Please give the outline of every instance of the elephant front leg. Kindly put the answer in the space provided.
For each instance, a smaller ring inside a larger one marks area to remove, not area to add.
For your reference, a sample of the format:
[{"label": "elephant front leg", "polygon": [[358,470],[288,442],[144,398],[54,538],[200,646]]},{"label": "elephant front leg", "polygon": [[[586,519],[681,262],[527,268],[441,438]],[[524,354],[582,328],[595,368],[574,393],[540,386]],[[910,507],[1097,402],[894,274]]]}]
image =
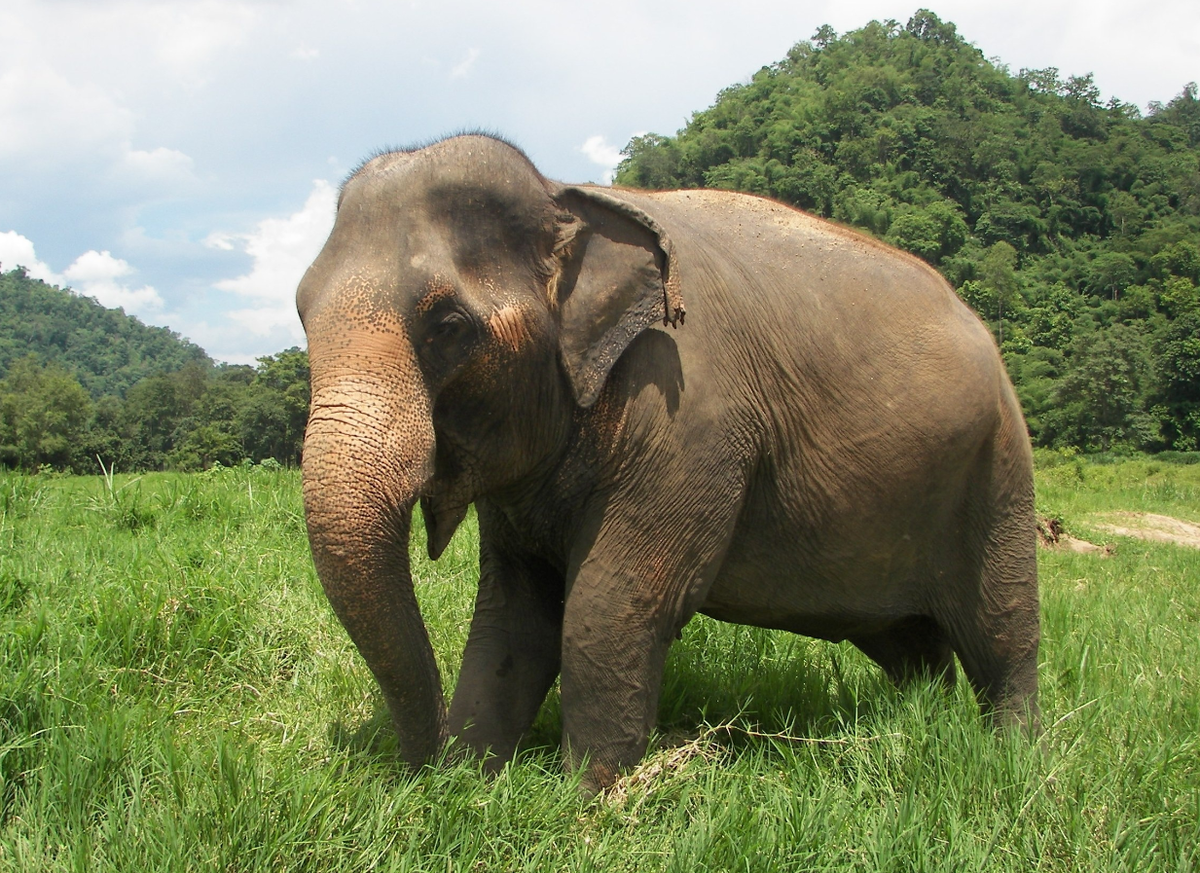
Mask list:
[{"label": "elephant front leg", "polygon": [[449,731],[478,756],[486,758],[486,767],[494,772],[511,759],[522,736],[527,732],[560,668],[563,581],[561,575],[540,559],[515,553],[499,516],[481,503],[479,510],[481,534],[481,570],[479,592],[459,678],[448,714]]},{"label": "elephant front leg", "polygon": [[628,498],[615,504],[625,510],[607,521],[570,579],[563,620],[561,691],[564,755],[569,769],[585,768],[580,788],[591,794],[611,784],[621,772],[636,765],[644,755],[656,719],[666,657],[678,633],[705,599],[728,549],[741,503],[740,483],[709,482],[710,488],[669,489]]},{"label": "elephant front leg", "polygon": [[564,618],[561,686],[564,758],[569,770],[585,767],[580,788],[589,795],[611,784],[623,770],[633,767],[644,755],[656,718],[666,656],[682,617],[672,619],[629,590],[649,580],[627,577],[615,593],[609,586],[598,586],[592,578],[580,578],[568,599]]}]

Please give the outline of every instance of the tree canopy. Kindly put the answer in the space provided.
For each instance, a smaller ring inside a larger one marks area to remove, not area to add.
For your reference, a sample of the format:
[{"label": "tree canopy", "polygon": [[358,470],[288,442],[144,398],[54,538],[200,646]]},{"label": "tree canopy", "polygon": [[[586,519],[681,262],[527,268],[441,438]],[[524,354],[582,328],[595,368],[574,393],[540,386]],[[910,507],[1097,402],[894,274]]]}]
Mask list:
[{"label": "tree canopy", "polygon": [[954,25],[923,9],[906,22],[875,22],[840,36],[827,25],[745,83],[731,86],[672,137],[651,133],[630,140],[617,174],[616,184],[645,188],[716,187],[769,196],[864,231],[930,261],[994,330],[1024,405],[1032,435],[1038,443],[1101,451],[1122,448],[1195,450],[1200,447],[1200,104],[1194,82],[1166,104],[1152,104],[1147,115],[1115,98],[1103,103],[1091,75],[1062,78],[1056,69],[1010,71],[961,38]]}]

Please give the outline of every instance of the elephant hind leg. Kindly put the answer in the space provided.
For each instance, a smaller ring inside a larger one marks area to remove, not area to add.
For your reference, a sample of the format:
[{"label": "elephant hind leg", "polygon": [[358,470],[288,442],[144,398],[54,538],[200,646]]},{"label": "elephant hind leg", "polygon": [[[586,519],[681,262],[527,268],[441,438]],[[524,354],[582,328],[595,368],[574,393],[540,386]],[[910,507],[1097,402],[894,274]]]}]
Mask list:
[{"label": "elephant hind leg", "polygon": [[953,686],[956,676],[953,650],[947,637],[935,621],[927,616],[915,616],[905,619],[884,630],[869,634],[851,636],[850,641],[882,667],[890,679],[899,686],[919,679],[938,679],[948,688]]},{"label": "elephant hind leg", "polygon": [[979,454],[965,476],[962,501],[938,541],[947,546],[932,569],[927,601],[932,616],[944,631],[984,712],[997,727],[1020,726],[1035,734],[1038,729],[1037,676],[1040,627],[1033,476],[1028,438],[1014,393],[1005,385],[996,432],[980,446]]},{"label": "elephant hind leg", "polygon": [[1031,488],[1008,502],[997,500],[993,512],[975,527],[978,538],[971,550],[973,571],[966,576],[969,581],[950,602],[941,603],[943,613],[937,616],[985,713],[998,726],[1021,726],[1033,733],[1038,731],[1037,676],[1040,624],[1035,535]]},{"label": "elephant hind leg", "polygon": [[995,611],[985,608],[955,629],[954,649],[984,711],[997,727],[1020,726],[1035,734],[1039,728],[1039,711],[1037,702],[1038,620],[1036,595],[1031,602],[1024,598]]}]

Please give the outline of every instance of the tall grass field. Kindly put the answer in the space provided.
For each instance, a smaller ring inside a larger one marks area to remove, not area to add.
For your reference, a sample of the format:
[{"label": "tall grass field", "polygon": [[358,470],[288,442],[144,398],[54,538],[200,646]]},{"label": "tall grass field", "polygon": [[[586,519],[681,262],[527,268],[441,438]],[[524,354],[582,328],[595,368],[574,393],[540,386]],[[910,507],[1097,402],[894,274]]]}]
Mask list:
[{"label": "tall grass field", "polygon": [[[645,762],[598,799],[584,800],[561,768],[557,698],[552,692],[517,760],[494,779],[454,757],[413,774],[403,768],[374,682],[324,599],[307,551],[297,473],[249,467],[191,475],[72,477],[0,475],[0,871],[434,871],[523,870],[674,871],[1193,870],[1200,862],[1200,549],[1108,532],[1113,513],[1152,513],[1200,523],[1200,466],[1143,459],[1102,464],[1047,454],[1039,463],[1038,508],[1076,538],[1113,547],[1107,551],[1040,550],[1043,620],[1040,682],[1044,732],[1040,744],[992,733],[982,721],[965,681],[949,694],[926,684],[898,691],[851,646],[695,619],[671,652],[655,736]],[[477,530],[470,519],[438,563],[425,562],[419,523],[412,543],[418,593],[448,692],[454,684],[475,594]]]}]

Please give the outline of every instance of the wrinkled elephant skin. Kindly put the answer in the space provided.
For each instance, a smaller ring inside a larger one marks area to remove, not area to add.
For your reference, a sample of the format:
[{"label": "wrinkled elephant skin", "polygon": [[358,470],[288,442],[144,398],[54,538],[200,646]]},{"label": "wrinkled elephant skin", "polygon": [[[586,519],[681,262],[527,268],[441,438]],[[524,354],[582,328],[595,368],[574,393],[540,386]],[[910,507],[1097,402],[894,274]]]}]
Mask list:
[{"label": "wrinkled elephant skin", "polygon": [[[452,734],[496,766],[510,758],[555,678],[559,676],[567,766],[585,765],[584,785],[601,788],[643,755],[656,713],[664,661],[672,639],[693,614],[855,643],[898,681],[921,673],[953,681],[956,656],[986,710],[1001,724],[1035,725],[1039,623],[1030,445],[1020,411],[991,335],[932,268],[863,236],[764,199],[721,191],[642,192],[552,183],[512,146],[490,137],[467,136],[371,159],[343,186],[334,231],[297,291],[311,355],[313,394],[303,465],[306,514],[314,560],[329,599],[381,686],[408,761],[427,761]],[[472,502],[478,509],[481,544],[478,598],[457,686],[448,711],[408,570],[408,526],[419,499],[432,557],[438,557]]]}]

